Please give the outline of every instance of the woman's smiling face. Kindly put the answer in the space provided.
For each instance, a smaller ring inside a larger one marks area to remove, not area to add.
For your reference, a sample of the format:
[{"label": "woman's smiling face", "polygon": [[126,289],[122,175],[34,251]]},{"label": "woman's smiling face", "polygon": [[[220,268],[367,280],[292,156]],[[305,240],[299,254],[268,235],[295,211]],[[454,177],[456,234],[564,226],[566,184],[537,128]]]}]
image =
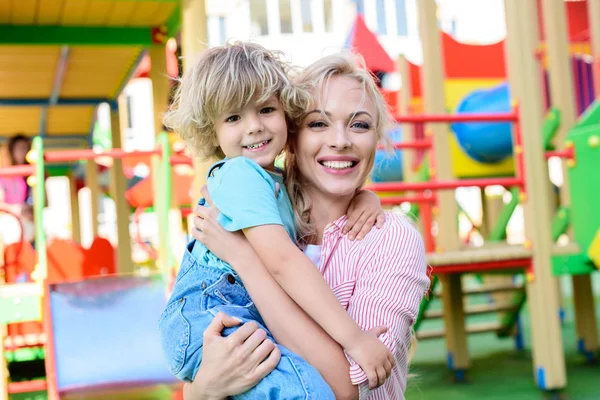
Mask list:
[{"label": "woman's smiling face", "polygon": [[333,75],[326,83],[326,88],[316,88],[314,107],[306,115],[299,130],[295,147],[298,167],[314,199],[352,196],[364,183],[373,165],[378,138],[376,130],[377,110],[360,82],[350,77]]}]

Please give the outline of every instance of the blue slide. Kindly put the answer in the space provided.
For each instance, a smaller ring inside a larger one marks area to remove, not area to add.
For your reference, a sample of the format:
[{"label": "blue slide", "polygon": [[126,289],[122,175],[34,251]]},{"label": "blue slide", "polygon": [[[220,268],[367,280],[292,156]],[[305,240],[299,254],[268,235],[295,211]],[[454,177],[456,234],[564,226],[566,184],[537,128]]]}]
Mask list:
[{"label": "blue slide", "polygon": [[[461,147],[470,157],[479,162],[491,164],[501,162],[512,154],[512,146],[511,123],[505,122],[492,122],[478,123],[471,122],[467,123],[453,123],[451,127]],[[508,83],[503,83],[495,87],[474,91],[466,96],[459,104],[456,111],[457,114],[468,113],[509,113],[511,109]]]}]

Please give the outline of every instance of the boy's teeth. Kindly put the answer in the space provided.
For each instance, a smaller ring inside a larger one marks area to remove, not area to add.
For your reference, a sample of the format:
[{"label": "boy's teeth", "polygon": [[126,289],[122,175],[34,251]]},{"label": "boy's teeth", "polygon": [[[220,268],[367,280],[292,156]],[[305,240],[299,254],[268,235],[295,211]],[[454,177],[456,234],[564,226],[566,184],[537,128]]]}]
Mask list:
[{"label": "boy's teeth", "polygon": [[325,167],[335,169],[342,169],[349,168],[354,164],[350,161],[325,161],[321,163],[325,166]]},{"label": "boy's teeth", "polygon": [[260,147],[266,144],[269,141],[264,141],[256,144],[245,146],[251,149],[255,149]]}]

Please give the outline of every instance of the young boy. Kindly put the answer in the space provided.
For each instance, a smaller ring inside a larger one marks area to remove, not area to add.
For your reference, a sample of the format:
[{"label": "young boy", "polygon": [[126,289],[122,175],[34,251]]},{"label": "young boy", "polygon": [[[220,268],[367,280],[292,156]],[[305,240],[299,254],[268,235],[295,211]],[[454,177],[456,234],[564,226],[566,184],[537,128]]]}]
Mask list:
[{"label": "young boy", "polygon": [[[293,85],[288,75],[288,66],[273,53],[256,44],[236,43],[205,51],[194,67],[183,77],[173,108],[165,117],[165,125],[177,131],[199,156],[225,158],[209,168],[207,187],[213,202],[220,211],[219,222],[228,231],[242,230],[252,244],[248,232],[255,232],[252,237],[268,243],[270,235],[285,235],[295,244],[296,237],[292,207],[280,172],[274,168],[275,160],[285,147],[288,135],[288,122],[300,119],[310,103],[310,96]],[[188,246],[169,301],[159,323],[163,348],[171,371],[183,381],[193,381],[202,359],[202,333],[219,311],[246,322],[254,321],[268,333],[263,321],[239,278],[231,266],[211,253],[202,243],[192,241]],[[297,355],[280,346],[282,356],[278,366],[254,388],[236,398],[254,399],[334,399],[333,393],[318,371]],[[328,289],[328,297],[320,300],[319,312],[307,313],[328,332],[368,374],[375,374],[392,355],[381,342],[359,328]],[[299,248],[290,264],[282,267],[301,269],[307,275],[302,284],[307,288],[293,299],[302,307],[310,301],[312,287],[328,288],[319,272]],[[225,337],[237,328],[224,330]],[[267,225],[276,229],[261,230]]]}]

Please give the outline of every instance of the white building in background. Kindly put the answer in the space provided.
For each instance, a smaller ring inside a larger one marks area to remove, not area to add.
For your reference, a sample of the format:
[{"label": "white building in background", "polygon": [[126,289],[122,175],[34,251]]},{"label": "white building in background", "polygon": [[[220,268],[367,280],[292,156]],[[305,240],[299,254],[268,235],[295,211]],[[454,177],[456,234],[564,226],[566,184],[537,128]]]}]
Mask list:
[{"label": "white building in background", "polygon": [[[283,50],[289,55],[292,63],[302,66],[310,63],[325,54],[338,51],[344,47],[358,12],[361,12],[369,29],[378,35],[380,42],[392,58],[404,53],[411,61],[420,64],[422,60],[418,29],[417,0],[207,0],[208,30],[208,45],[220,45],[231,39],[254,40],[269,48]],[[503,0],[437,0],[439,7],[438,17],[441,28],[463,42],[488,44],[502,40],[505,35]]]},{"label": "white building in background", "polygon": [[246,40],[252,39],[268,48],[285,51],[293,64],[303,66],[308,64],[326,54],[339,51],[344,47],[358,12],[362,11],[367,26],[378,35],[383,46],[393,58],[397,56],[412,43],[418,41],[418,30],[416,14],[416,0],[207,0],[208,25],[208,45],[218,45],[232,39]]}]

